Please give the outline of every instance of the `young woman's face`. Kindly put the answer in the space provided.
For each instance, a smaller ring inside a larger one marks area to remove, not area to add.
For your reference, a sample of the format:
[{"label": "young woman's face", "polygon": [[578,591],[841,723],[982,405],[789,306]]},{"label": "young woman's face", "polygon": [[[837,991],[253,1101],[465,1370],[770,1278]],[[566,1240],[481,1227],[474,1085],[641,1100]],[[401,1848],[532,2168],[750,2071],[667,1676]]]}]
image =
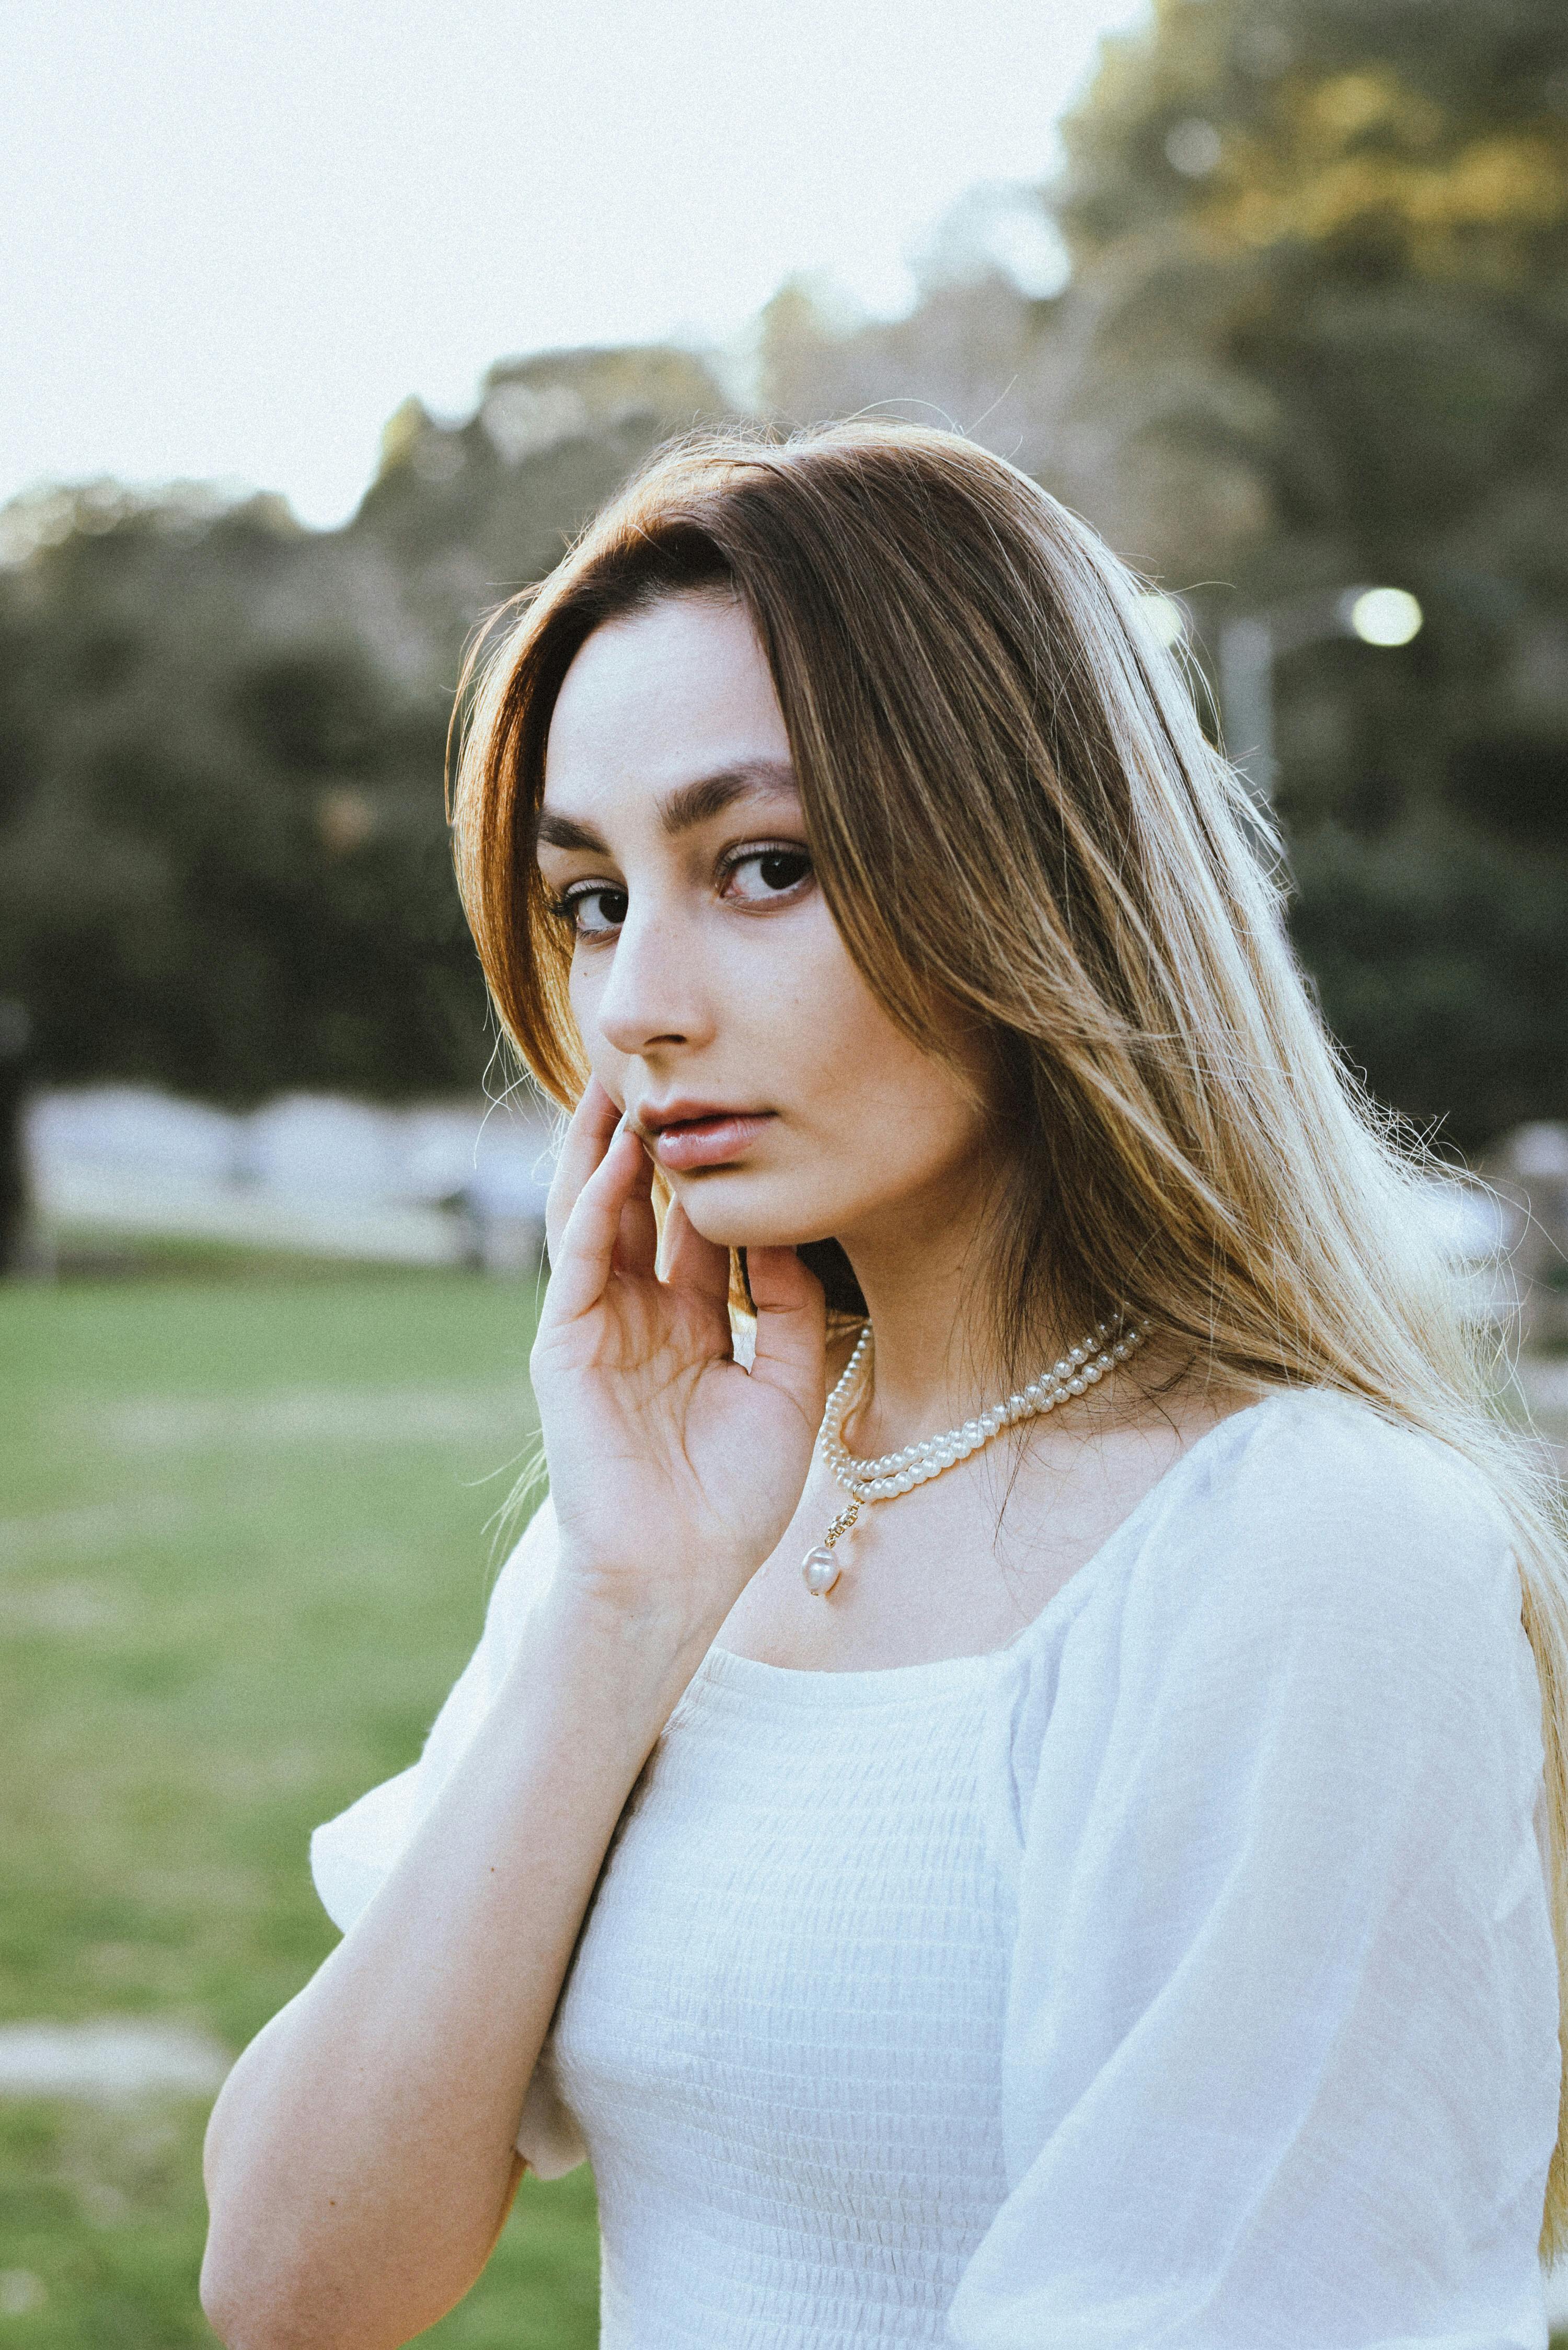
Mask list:
[{"label": "young woman's face", "polygon": [[550,727],[537,857],[547,886],[573,935],[572,1002],[594,1072],[646,1137],[698,1232],[723,1245],[842,1240],[952,1216],[974,1188],[987,1119],[975,1087],[916,1045],[883,1011],[849,957],[815,877],[783,719],[763,654],[742,606],[719,593],[678,595],[590,635],[567,672]]}]

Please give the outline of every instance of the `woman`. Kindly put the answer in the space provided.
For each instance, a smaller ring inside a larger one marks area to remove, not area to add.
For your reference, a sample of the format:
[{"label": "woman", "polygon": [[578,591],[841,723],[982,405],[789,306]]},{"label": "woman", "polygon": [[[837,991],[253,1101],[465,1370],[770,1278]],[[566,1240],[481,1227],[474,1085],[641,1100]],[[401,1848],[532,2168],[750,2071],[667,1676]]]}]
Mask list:
[{"label": "woman", "polygon": [[494,1001],[527,1066],[572,1114],[549,1208],[553,1273],[533,1358],[552,1492],[498,1580],[483,1638],[415,1765],[317,1834],[316,1878],[344,1940],[238,2063],[212,2120],[207,2308],[235,2350],[402,2344],[457,2300],[482,2270],[526,2164],[548,2177],[591,2155],[601,2204],[605,2344],[803,2350],[946,2340],[973,2350],[1491,2350],[1545,2342],[1536,2251],[1560,2225],[1558,1978],[1545,1856],[1562,1867],[1563,1679],[1565,1580],[1552,1524],[1493,1419],[1414,1184],[1333,1055],[1289,955],[1252,816],[1106,550],[1025,477],[951,435],[839,426],[789,442],[702,441],[659,458],[522,605],[479,680],[455,795],[459,874]]}]

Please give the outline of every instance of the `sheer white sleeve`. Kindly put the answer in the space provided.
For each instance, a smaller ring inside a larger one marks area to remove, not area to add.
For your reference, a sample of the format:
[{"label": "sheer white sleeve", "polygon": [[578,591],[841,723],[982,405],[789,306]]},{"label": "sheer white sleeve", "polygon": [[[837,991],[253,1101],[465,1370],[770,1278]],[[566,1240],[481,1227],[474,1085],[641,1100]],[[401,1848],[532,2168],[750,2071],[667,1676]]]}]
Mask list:
[{"label": "sheer white sleeve", "polygon": [[948,2326],[965,2350],[1543,2350],[1546,2335],[1533,2257],[1558,2115],[1557,1981],[1539,1837],[1540,1698],[1507,1537],[1477,1479],[1432,1442],[1390,1430],[1367,1409],[1318,1395],[1266,1416],[1176,1523],[1152,1525],[1121,1590],[1098,1593],[1074,1626],[1051,1689],[1021,1690],[1014,1718],[1020,1924],[1004,2043],[1003,2122],[1010,2192],[961,2280]]},{"label": "sheer white sleeve", "polygon": [[[521,1647],[534,1603],[549,1583],[556,1554],[554,1512],[546,1499],[504,1566],[492,1592],[481,1639],[439,1711],[417,1762],[368,1791],[344,1812],[314,1830],[310,1849],[311,1870],[319,1898],[334,1923],[346,1933],[377,1893],[435,1802],[452,1770],[476,1734]],[[541,2176],[556,2177],[586,2158],[586,2149],[556,2095],[547,2057],[535,2071],[517,2142],[518,2149]]]}]

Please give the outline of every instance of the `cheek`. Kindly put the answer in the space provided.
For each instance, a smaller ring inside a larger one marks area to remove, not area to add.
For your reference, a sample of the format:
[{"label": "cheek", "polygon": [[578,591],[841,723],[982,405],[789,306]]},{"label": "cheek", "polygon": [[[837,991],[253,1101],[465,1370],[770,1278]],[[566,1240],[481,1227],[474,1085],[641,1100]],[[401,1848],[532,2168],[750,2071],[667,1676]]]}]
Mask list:
[{"label": "cheek", "polygon": [[579,953],[574,959],[569,983],[569,1001],[590,1069],[618,1101],[622,1099],[622,1081],[627,1059],[607,1042],[598,1023],[597,1011],[603,990],[603,973],[591,960]]},{"label": "cheek", "polygon": [[794,923],[778,925],[777,947],[771,956],[771,983],[759,1004],[776,1030],[794,1040],[798,1051],[817,1064],[863,1054],[886,1018],[857,967],[822,898],[815,897]]},{"label": "cheek", "polygon": [[865,1043],[858,1081],[861,1122],[867,1134],[876,1136],[888,1163],[930,1171],[970,1155],[978,1146],[987,1122],[983,1101],[949,1065],[927,1054],[889,1024]]},{"label": "cheek", "polygon": [[781,1042],[805,1074],[823,1121],[849,1141],[856,1154],[893,1165],[941,1163],[973,1148],[987,1121],[978,1065],[972,1081],[928,1053],[900,1028],[870,989],[829,920],[829,944],[808,970],[807,983],[779,1022]]}]

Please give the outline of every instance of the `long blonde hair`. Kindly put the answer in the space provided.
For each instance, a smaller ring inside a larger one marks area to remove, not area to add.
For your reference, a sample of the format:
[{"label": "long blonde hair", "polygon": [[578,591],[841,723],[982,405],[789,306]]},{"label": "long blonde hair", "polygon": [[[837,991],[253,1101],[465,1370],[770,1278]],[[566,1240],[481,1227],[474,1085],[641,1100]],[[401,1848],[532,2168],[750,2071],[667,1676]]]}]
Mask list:
[{"label": "long blonde hair", "polygon": [[[469,665],[453,795],[454,851],[464,903],[500,1020],[535,1079],[563,1105],[575,1100],[587,1071],[567,996],[571,945],[548,910],[532,848],[550,717],[566,667],[594,628],[671,593],[720,588],[741,598],[764,649],[787,730],[821,887],[857,965],[894,1019],[933,1052],[947,1052],[955,1016],[993,1039],[1015,1173],[998,1215],[995,1307],[1008,1356],[1125,1302],[1241,1383],[1326,1385],[1442,1440],[1480,1468],[1510,1516],[1542,1693],[1551,1892],[1561,1981],[1568,1991],[1568,1571],[1555,1487],[1494,1403],[1495,1355],[1467,1317],[1433,1225],[1422,1157],[1368,1101],[1324,1031],[1285,936],[1278,845],[1226,761],[1205,737],[1184,670],[1143,623],[1137,582],[1084,524],[1006,463],[952,434],[905,426],[836,424],[791,437],[703,436],[665,450],[599,515],[550,576],[511,605]],[[1547,2184],[1542,2250],[1568,2245],[1568,2155],[1561,2130]]]}]

